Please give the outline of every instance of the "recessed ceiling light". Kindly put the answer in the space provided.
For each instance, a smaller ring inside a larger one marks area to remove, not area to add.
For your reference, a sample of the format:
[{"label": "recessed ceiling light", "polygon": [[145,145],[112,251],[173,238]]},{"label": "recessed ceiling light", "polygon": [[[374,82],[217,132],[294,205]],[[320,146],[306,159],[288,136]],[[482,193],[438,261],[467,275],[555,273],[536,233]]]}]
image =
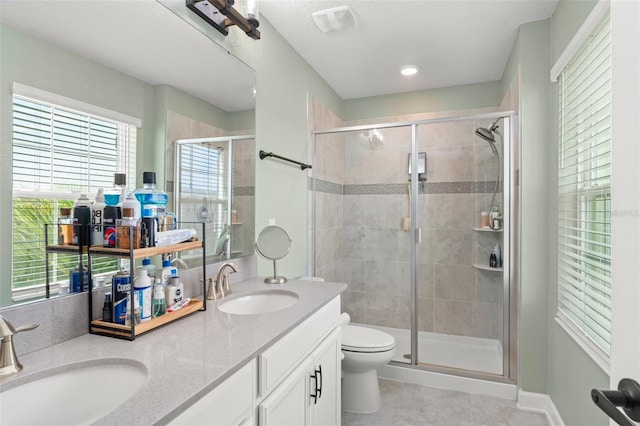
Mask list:
[{"label": "recessed ceiling light", "polygon": [[417,74],[419,67],[414,65],[407,65],[402,67],[400,71],[402,75],[407,76],[411,76]]}]

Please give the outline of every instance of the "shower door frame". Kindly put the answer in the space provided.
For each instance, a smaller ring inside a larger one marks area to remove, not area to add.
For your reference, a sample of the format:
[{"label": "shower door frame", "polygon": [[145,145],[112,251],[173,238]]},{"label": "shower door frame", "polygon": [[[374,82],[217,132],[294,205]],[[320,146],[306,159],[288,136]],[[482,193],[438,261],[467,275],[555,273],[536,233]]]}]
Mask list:
[{"label": "shower door frame", "polygon": [[[310,132],[309,137],[312,164],[316,165],[316,136],[321,135],[406,127],[411,128],[411,272],[411,303],[410,307],[411,321],[411,356],[410,363],[391,361],[394,366],[511,384],[517,383],[517,370],[518,348],[517,344],[519,269],[517,260],[519,252],[519,172],[520,166],[519,151],[519,141],[516,130],[518,113],[513,110],[496,112],[407,121],[342,127]],[[418,245],[421,241],[421,228],[417,226],[419,222],[418,199],[419,186],[418,175],[418,126],[446,122],[473,120],[495,120],[503,118],[502,149],[503,230],[503,375],[422,363],[418,362],[418,299],[417,295]],[[312,168],[310,190],[314,195],[311,200],[312,224],[309,259],[310,263],[309,273],[315,275],[316,268],[315,261],[316,207],[315,203],[316,181],[316,169]]]}]

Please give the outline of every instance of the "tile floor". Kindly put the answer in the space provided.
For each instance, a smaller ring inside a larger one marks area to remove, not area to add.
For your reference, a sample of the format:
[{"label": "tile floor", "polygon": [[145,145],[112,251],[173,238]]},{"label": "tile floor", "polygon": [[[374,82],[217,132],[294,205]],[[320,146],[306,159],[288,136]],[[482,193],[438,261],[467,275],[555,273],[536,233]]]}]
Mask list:
[{"label": "tile floor", "polygon": [[444,390],[390,380],[380,379],[382,407],[377,413],[369,414],[359,414],[343,412],[342,419],[342,426],[398,426],[402,425],[421,426],[435,425],[450,426],[513,426],[527,425],[548,426],[545,415],[525,412],[518,410],[515,401],[455,391]]}]

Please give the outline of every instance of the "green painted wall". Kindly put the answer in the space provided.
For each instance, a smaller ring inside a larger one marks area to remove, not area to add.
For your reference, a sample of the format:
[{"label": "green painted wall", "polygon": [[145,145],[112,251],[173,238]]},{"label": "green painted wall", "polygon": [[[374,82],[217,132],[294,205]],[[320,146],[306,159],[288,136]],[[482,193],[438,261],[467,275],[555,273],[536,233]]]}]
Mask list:
[{"label": "green painted wall", "polygon": [[520,123],[522,153],[521,158],[521,184],[522,212],[520,325],[520,385],[524,391],[548,393],[567,425],[588,425],[607,424],[606,418],[590,400],[589,391],[595,387],[608,388],[609,378],[574,341],[559,327],[554,318],[557,308],[557,228],[556,200],[557,184],[557,129],[556,86],[550,82],[550,69],[593,7],[596,1],[561,1],[551,20],[526,24],[521,27],[502,80],[502,93],[505,93],[519,69],[521,74]]},{"label": "green painted wall", "polygon": [[[260,28],[263,37],[258,41],[249,40],[243,33],[244,41],[231,37],[226,44],[239,58],[256,70],[256,149],[268,151],[300,161],[307,161],[307,97],[311,96],[322,101],[338,114],[342,115],[342,101],[337,95],[279,34],[266,19],[261,19]],[[307,254],[307,173],[295,166],[271,159],[256,162],[256,233],[269,224],[269,219],[273,219],[288,232],[292,240],[291,252],[278,263],[278,273],[292,278],[306,274]],[[261,275],[273,274],[272,263],[259,258],[257,272]]]},{"label": "green painted wall", "polygon": [[483,83],[433,89],[420,91],[346,100],[344,102],[344,112],[343,117],[344,121],[366,119],[377,117],[391,117],[411,114],[460,110],[499,106],[502,99],[501,82]]}]

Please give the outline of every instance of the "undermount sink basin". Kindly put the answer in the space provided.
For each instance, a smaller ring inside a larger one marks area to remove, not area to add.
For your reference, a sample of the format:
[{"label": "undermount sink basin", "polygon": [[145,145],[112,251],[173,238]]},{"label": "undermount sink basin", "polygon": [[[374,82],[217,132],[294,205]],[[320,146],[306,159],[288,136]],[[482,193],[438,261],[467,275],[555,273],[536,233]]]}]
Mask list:
[{"label": "undermount sink basin", "polygon": [[217,307],[220,311],[231,314],[244,315],[248,315],[263,314],[273,312],[287,308],[297,303],[299,299],[298,294],[292,291],[284,290],[264,290],[233,296],[220,302]]},{"label": "undermount sink basin", "polygon": [[140,389],[147,379],[147,371],[143,364],[126,360],[111,360],[98,364],[82,363],[38,374],[25,383],[0,392],[0,425],[65,425],[88,424],[95,422],[116,409],[130,398]]}]

